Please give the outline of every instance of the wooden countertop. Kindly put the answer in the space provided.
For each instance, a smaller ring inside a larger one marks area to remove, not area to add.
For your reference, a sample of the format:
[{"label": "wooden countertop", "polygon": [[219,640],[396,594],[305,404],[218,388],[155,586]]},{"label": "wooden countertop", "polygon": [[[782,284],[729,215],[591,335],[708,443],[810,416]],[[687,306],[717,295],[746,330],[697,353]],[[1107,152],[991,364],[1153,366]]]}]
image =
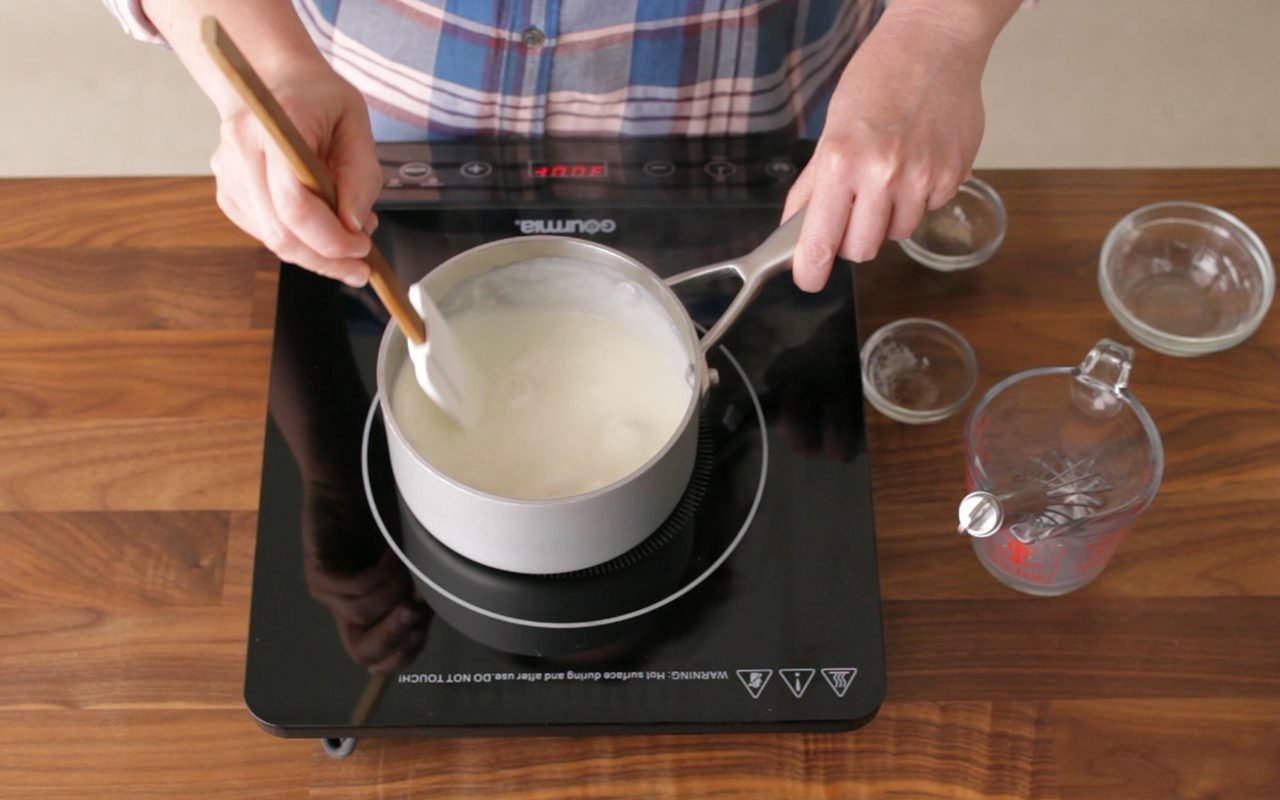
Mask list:
[{"label": "wooden countertop", "polygon": [[[243,706],[241,695],[275,283],[273,260],[219,216],[207,178],[0,181],[0,719],[9,739],[0,752],[0,796],[454,797],[866,797],[1069,798],[1272,797],[1280,781],[1280,317],[1276,308],[1251,340],[1227,352],[1184,361],[1139,348],[1131,385],[1162,431],[1168,463],[1162,490],[1100,580],[1071,596],[1044,600],[1017,594],[991,579],[950,526],[963,484],[960,445],[963,414],[938,425],[911,427],[869,412],[890,692],[877,720],[855,733],[391,741],[365,740],[346,762],[329,760],[314,741],[280,740],[260,731]],[[1035,366],[1075,364],[1101,336],[1130,342],[1104,308],[1094,278],[1099,247],[1111,224],[1138,205],[1172,198],[1203,201],[1237,214],[1275,250],[1280,246],[1280,170],[985,172],[1008,204],[1011,231],[996,258],[973,272],[945,275],[914,266],[893,245],[857,273],[865,333],[899,316],[928,316],[954,324],[970,338],[982,363],[978,395],[1007,374]]]}]

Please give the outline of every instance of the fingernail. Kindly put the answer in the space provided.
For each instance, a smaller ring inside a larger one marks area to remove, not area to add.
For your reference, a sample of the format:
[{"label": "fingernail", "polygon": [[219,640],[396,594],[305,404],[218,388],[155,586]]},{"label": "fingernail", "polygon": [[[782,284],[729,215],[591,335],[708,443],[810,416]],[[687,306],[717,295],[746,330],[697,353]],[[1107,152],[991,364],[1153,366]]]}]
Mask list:
[{"label": "fingernail", "polygon": [[360,274],[348,274],[342,279],[345,284],[353,288],[362,288],[367,284],[368,280],[367,276]]},{"label": "fingernail", "polygon": [[359,232],[362,226],[359,220],[353,211],[348,210],[343,213],[343,221],[346,227],[353,232]]},{"label": "fingernail", "polygon": [[380,224],[380,220],[376,214],[371,214],[368,223],[365,227],[365,233],[371,236],[378,228]]}]

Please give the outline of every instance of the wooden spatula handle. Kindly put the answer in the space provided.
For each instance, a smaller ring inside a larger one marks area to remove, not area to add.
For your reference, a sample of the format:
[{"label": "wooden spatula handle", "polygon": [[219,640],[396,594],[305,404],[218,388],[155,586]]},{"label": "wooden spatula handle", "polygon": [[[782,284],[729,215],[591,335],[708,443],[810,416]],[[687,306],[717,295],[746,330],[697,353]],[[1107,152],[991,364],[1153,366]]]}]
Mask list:
[{"label": "wooden spatula handle", "polygon": [[[216,18],[207,15],[202,21],[202,37],[209,54],[282,151],[300,182],[325,201],[336,216],[339,212],[336,185],[326,166],[310,148],[280,105]],[[425,343],[426,332],[423,320],[410,304],[403,286],[375,243],[365,260],[371,268],[370,284],[409,340],[417,344]]]}]

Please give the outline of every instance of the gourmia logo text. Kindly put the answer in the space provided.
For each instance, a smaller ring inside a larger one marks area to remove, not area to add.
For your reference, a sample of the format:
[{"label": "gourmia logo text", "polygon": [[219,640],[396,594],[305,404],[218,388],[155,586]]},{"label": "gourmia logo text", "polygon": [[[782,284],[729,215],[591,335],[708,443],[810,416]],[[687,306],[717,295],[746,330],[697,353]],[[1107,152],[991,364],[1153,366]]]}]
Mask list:
[{"label": "gourmia logo text", "polygon": [[546,219],[534,219],[516,220],[515,224],[522,234],[582,234],[593,235],[599,233],[607,234],[616,231],[616,224],[614,219],[564,219],[560,220]]}]

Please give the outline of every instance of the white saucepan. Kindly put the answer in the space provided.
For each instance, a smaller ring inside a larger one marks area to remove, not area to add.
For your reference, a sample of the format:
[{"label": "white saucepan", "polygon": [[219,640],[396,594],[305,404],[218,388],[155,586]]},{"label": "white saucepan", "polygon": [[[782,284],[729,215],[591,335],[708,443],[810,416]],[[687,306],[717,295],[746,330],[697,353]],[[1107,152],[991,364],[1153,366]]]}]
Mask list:
[{"label": "white saucepan", "polygon": [[[803,210],[775,231],[756,250],[740,258],[690,270],[663,281],[654,272],[627,255],[594,242],[559,236],[528,236],[487,243],[457,255],[429,272],[420,284],[446,310],[451,290],[469,280],[511,264],[539,258],[556,258],[587,262],[631,284],[644,294],[647,305],[666,317],[664,348],[677,347],[693,388],[680,424],[654,456],[625,477],[587,493],[547,500],[532,500],[498,496],[460,483],[432,464],[429,454],[417,452],[405,436],[389,399],[399,371],[410,368],[404,336],[394,324],[387,327],[378,353],[377,380],[394,478],[407,507],[427,530],[450,549],[476,562],[502,570],[528,574],[552,574],[588,568],[620,556],[647,538],[673,510],[690,479],[695,457],[701,406],[716,379],[705,357],[770,278],[790,267],[803,215]],[[700,338],[689,314],[670,287],[688,280],[721,273],[735,274],[743,281],[739,292],[707,334]]]}]

